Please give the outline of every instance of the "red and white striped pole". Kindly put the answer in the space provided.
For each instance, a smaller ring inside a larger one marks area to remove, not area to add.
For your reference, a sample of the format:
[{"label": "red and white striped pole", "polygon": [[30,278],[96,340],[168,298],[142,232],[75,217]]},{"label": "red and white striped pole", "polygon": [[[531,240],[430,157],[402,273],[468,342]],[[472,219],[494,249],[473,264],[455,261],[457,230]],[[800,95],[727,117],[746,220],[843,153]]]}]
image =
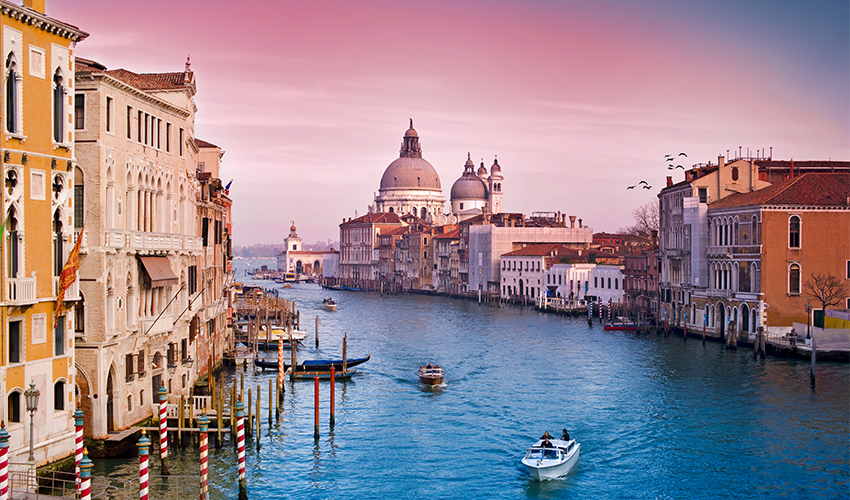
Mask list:
[{"label": "red and white striped pole", "polygon": [[88,457],[87,450],[83,450],[83,455],[79,462],[79,469],[80,481],[79,485],[80,489],[80,500],[91,500],[91,473],[93,466],[93,462]]},{"label": "red and white striped pole", "polygon": [[167,460],[168,453],[167,449],[168,441],[167,418],[167,390],[164,385],[159,388],[158,393],[160,405],[159,407],[160,425],[160,430],[159,434],[160,440],[161,475],[169,475]]},{"label": "red and white striped pole", "polygon": [[237,424],[237,441],[238,463],[239,493],[239,500],[247,500],[247,482],[245,468],[245,447],[244,424],[244,413],[245,407],[240,398],[237,402],[234,408],[236,412]]},{"label": "red and white striped pole", "polygon": [[314,404],[314,439],[318,440],[320,436],[319,431],[319,378],[316,374],[314,386],[315,387]]},{"label": "red and white striped pole", "polygon": [[74,413],[75,425],[75,475],[76,489],[78,496],[80,492],[81,475],[80,463],[84,455],[83,438],[84,414],[81,409],[77,408]]},{"label": "red and white striped pole", "polygon": [[142,435],[137,444],[139,451],[139,465],[140,481],[139,500],[148,500],[149,484],[148,485],[149,477],[148,458],[151,441],[147,438],[145,430],[143,430]]},{"label": "red and white striped pole", "polygon": [[0,422],[0,500],[9,500],[8,462],[9,433],[5,428],[5,422]]},{"label": "red and white striped pole", "polygon": [[330,425],[332,429],[335,424],[335,367],[331,364],[330,375]]},{"label": "red and white striped pole", "polygon": [[205,414],[199,418],[200,446],[200,500],[208,500],[208,428],[209,420]]},{"label": "red and white striped pole", "polygon": [[[277,382],[278,386],[277,390],[278,398],[282,392],[283,388],[285,365],[284,361],[283,342],[283,337],[279,335],[278,340],[278,369]],[[295,349],[295,347],[292,343],[292,338],[290,334],[290,349]],[[280,399],[276,403],[276,407],[280,408]]]}]

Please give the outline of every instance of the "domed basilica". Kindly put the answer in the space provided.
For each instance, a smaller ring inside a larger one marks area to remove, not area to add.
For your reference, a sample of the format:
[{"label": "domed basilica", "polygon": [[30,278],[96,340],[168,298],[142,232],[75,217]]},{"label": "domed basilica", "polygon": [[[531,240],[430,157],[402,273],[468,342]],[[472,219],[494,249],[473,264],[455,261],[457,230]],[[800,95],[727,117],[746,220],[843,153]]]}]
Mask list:
[{"label": "domed basilica", "polygon": [[444,213],[444,199],[439,176],[433,166],[423,158],[418,136],[411,119],[409,128],[404,135],[399,157],[387,167],[381,179],[380,189],[369,209],[370,213],[385,212],[403,214],[413,214],[423,219],[438,225],[451,224],[484,213],[500,213],[502,202],[502,179],[501,168],[495,159],[489,174],[482,161],[477,173],[469,154],[461,177],[451,187],[450,213]]}]

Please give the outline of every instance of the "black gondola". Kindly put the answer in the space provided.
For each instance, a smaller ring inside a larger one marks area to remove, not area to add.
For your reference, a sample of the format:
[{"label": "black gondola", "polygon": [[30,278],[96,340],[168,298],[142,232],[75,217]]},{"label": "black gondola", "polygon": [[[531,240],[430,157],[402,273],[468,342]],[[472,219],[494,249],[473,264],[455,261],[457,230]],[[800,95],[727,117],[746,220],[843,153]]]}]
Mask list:
[{"label": "black gondola", "polygon": [[[306,360],[296,365],[296,372],[300,371],[313,372],[324,372],[329,371],[332,365],[337,372],[341,372],[343,367],[343,360],[329,360]],[[261,359],[257,358],[254,361],[255,366],[265,369],[272,369],[276,370],[278,367],[278,363],[276,359]],[[370,353],[364,358],[352,358],[347,360],[347,369],[364,363],[370,359]],[[285,371],[293,366],[285,363]]]}]

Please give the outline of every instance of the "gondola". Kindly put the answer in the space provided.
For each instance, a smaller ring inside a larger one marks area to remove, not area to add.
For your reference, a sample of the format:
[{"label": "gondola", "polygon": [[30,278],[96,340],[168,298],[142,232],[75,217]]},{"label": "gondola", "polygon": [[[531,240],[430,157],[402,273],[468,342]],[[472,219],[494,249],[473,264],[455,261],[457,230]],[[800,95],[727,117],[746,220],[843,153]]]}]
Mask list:
[{"label": "gondola", "polygon": [[[337,372],[342,372],[343,364],[343,360],[326,360],[306,360],[296,365],[296,372],[302,371],[311,372],[329,372],[332,365]],[[278,367],[278,363],[276,359],[261,359],[257,358],[254,361],[255,366],[265,369],[272,369],[276,370]],[[351,358],[347,360],[347,369],[364,363],[370,359],[370,353],[364,358]],[[285,371],[293,366],[285,363]]]}]

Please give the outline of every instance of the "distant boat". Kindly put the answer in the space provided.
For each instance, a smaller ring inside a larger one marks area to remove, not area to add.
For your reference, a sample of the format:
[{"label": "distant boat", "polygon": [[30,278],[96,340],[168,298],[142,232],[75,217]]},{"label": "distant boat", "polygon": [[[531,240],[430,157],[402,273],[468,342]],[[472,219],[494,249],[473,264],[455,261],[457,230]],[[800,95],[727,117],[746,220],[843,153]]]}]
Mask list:
[{"label": "distant boat", "polygon": [[[343,366],[343,360],[339,359],[321,359],[317,360],[306,360],[296,365],[295,372],[329,372],[332,365],[337,372],[341,373]],[[258,367],[266,369],[278,369],[278,363],[276,359],[269,360],[263,359],[255,359],[254,364]],[[351,358],[346,361],[347,369],[364,363],[370,359],[370,354],[362,358]],[[285,371],[293,366],[285,363]]]},{"label": "distant boat", "polygon": [[603,330],[635,331],[640,327],[646,326],[644,325],[636,323],[628,318],[618,317],[616,321],[603,324]]},{"label": "distant boat", "polygon": [[322,304],[322,308],[327,311],[335,311],[337,308],[337,303],[331,298],[325,298]]},{"label": "distant boat", "polygon": [[438,385],[443,383],[444,377],[444,371],[439,365],[431,365],[430,363],[426,366],[420,367],[418,374],[420,382],[426,385]]},{"label": "distant boat", "polygon": [[[294,379],[305,380],[312,380],[317,377],[320,379],[330,379],[330,371],[324,371],[306,372],[297,371],[292,375]],[[343,374],[341,370],[337,371],[335,369],[334,378],[349,378],[358,371],[355,369],[349,369]]]}]

